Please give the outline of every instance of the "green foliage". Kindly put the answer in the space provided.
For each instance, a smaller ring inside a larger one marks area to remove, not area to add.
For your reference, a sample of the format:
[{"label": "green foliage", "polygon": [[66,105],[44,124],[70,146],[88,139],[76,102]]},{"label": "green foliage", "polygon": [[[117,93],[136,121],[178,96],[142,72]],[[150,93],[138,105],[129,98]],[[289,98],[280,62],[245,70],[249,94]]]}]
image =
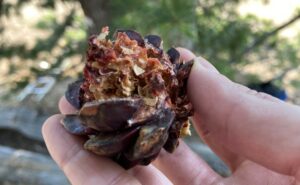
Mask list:
[{"label": "green foliage", "polygon": [[291,83],[294,87],[299,89],[300,87],[300,80],[294,80],[292,81],[291,82]]},{"label": "green foliage", "polygon": [[[240,16],[237,12],[237,6],[242,0],[205,0],[201,1],[191,0],[187,1],[181,0],[160,0],[148,1],[141,3],[135,0],[130,0],[126,8],[124,2],[120,0],[112,1],[112,13],[115,17],[112,23],[113,28],[123,25],[122,27],[139,30],[142,34],[160,34],[164,39],[164,44],[166,48],[173,46],[183,46],[189,48],[213,62],[220,71],[229,77],[233,77],[236,72],[235,66],[229,62],[234,61],[237,63],[245,63],[249,62],[248,58],[243,56],[244,50],[261,35],[275,26],[270,21],[260,20],[252,14],[245,17]],[[261,50],[254,47],[255,53],[260,54]],[[276,41],[276,35],[268,39],[273,39],[274,44]]]},{"label": "green foliage", "polygon": [[[187,1],[179,0],[162,0],[146,1],[142,3],[138,3],[141,1],[136,1],[132,0],[131,7],[124,9],[127,11],[122,13],[120,17],[113,22],[113,27],[120,27],[121,24],[125,28],[129,28],[137,30],[143,34],[149,34],[149,33],[161,35],[164,38],[165,46],[169,47],[171,45],[177,45],[180,40],[187,39],[188,36],[191,39],[195,38],[195,11],[196,1],[192,0]],[[118,5],[124,4],[122,0],[113,1],[114,7],[120,6]]]},{"label": "green foliage", "polygon": [[56,26],[57,26],[58,23],[57,23],[55,15],[53,11],[51,10],[49,10],[45,15],[41,17],[41,18],[36,24],[36,28],[41,29],[51,29]]}]

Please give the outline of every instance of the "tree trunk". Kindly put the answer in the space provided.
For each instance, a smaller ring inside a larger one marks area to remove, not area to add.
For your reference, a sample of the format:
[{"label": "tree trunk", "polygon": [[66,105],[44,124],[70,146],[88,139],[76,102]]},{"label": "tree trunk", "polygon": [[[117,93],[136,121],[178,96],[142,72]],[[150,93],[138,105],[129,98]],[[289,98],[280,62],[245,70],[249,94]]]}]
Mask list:
[{"label": "tree trunk", "polygon": [[101,27],[110,25],[111,23],[112,17],[109,7],[110,0],[79,0],[80,3],[84,13],[90,20],[92,24],[90,26],[88,31],[89,35],[99,33],[101,29]]},{"label": "tree trunk", "polygon": [[2,9],[3,0],[0,0],[0,11],[1,13]]}]

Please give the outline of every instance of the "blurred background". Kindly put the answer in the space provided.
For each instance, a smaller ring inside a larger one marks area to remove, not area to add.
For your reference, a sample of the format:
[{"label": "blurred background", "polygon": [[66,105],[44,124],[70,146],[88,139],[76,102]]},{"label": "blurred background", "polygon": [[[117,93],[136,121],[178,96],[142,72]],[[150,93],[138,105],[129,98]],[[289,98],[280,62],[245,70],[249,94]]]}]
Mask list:
[{"label": "blurred background", "polygon": [[[159,34],[164,40],[164,47],[179,46],[185,47],[204,57],[214,64],[221,72],[231,79],[260,91],[264,91],[285,101],[300,105],[300,75],[299,71],[300,45],[300,0],[294,0],[154,0],[150,1],[130,0],[27,0],[0,0],[0,150],[0,184],[10,185],[21,184],[35,184],[44,185],[69,184],[66,179],[49,156],[44,144],[40,131],[43,121],[50,115],[58,113],[57,102],[64,93],[68,84],[76,79],[83,68],[88,35],[99,33],[102,26],[109,25],[112,34],[116,28],[124,28],[133,29],[143,34]],[[186,139],[190,146],[204,158],[216,171],[225,176],[229,174],[228,168],[194,135]]]}]

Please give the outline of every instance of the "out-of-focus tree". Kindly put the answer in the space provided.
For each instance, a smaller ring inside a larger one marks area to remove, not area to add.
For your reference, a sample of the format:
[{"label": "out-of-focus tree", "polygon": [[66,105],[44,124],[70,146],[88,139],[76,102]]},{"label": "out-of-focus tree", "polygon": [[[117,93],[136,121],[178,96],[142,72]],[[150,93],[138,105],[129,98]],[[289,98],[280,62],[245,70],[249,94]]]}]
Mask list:
[{"label": "out-of-focus tree", "polygon": [[[22,43],[10,43],[0,42],[0,59],[18,57],[32,60],[33,62],[28,69],[32,71],[32,75],[42,75],[47,74],[54,69],[60,68],[64,61],[74,55],[84,55],[87,36],[99,32],[102,26],[109,25],[112,31],[118,28],[125,28],[134,29],[144,34],[157,34],[163,36],[165,47],[176,46],[183,46],[189,48],[213,62],[220,71],[233,79],[238,70],[245,65],[263,58],[272,56],[270,65],[275,68],[282,67],[282,71],[274,76],[274,79],[284,76],[288,70],[298,65],[299,57],[299,41],[291,41],[277,36],[280,31],[297,21],[300,17],[300,11],[295,12],[295,16],[282,25],[276,26],[270,21],[258,19],[255,15],[242,16],[238,14],[237,8],[240,3],[247,0],[157,0],[149,1],[129,0],[125,1],[121,0],[108,1],[104,0],[44,0],[38,1],[30,0],[20,1],[0,0],[0,17],[17,16],[21,7],[29,3],[33,3],[41,9],[50,11],[57,8],[58,4],[65,7],[67,13],[62,21],[58,21],[53,13],[41,18],[35,27],[42,30],[51,30],[51,34],[46,38],[36,40],[33,48],[28,48]],[[50,60],[51,67],[45,71],[35,67],[34,63],[45,59]],[[11,65],[10,74],[14,73],[19,67]],[[0,34],[6,28],[0,25]],[[21,84],[26,84],[28,79],[24,78]],[[55,74],[58,78],[62,76]],[[82,11],[87,19],[80,12]],[[56,52],[57,48],[61,49]]]}]

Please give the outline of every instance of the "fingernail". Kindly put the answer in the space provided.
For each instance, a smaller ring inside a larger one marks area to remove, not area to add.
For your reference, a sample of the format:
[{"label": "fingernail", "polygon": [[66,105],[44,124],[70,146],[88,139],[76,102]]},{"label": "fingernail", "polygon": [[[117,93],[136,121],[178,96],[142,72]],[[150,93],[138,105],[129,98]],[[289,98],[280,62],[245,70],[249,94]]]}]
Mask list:
[{"label": "fingernail", "polygon": [[197,57],[194,59],[195,63],[199,64],[206,69],[210,71],[212,71],[216,73],[219,73],[219,71],[209,62],[205,59],[203,57],[199,56],[200,57]]}]

